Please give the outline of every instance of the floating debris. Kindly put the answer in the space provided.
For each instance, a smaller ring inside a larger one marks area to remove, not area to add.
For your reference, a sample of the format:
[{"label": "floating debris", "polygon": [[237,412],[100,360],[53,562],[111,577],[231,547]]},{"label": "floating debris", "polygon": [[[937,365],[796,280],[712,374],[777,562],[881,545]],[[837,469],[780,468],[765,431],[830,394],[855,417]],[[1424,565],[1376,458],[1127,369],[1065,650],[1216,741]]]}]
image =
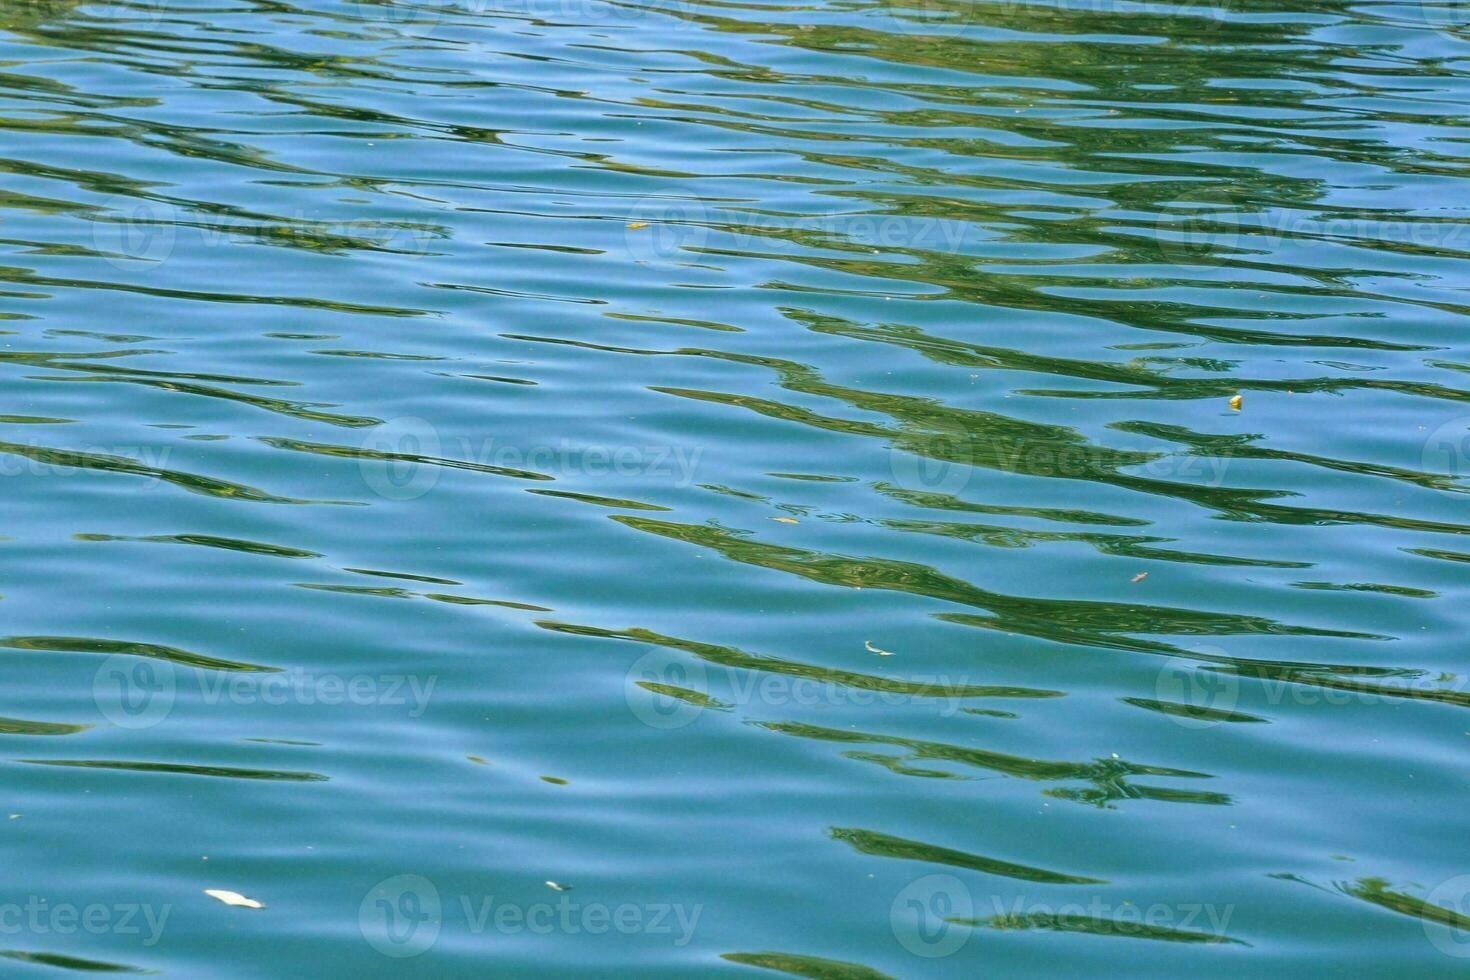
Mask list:
[{"label": "floating debris", "polygon": [[799,523],[797,519],[789,517],[774,517],[770,519],[778,523],[791,524],[795,524]]},{"label": "floating debris", "polygon": [[1231,410],[1238,411],[1242,410],[1243,401],[1243,397],[1238,394],[1231,397],[1229,401],[1229,406]]},{"label": "floating debris", "polygon": [[887,651],[877,647],[869,641],[865,640],[864,645],[867,650],[880,656],[891,656],[894,654],[890,651]]},{"label": "floating debris", "polygon": [[1132,577],[1131,582],[1133,583],[1137,583],[1147,578],[1149,573],[1145,572],[1141,572]]},{"label": "floating debris", "polygon": [[627,224],[626,226],[628,230],[639,230],[648,227],[649,222],[635,221]]},{"label": "floating debris", "polygon": [[262,909],[266,906],[260,902],[233,891],[218,889],[205,889],[203,893],[229,906],[256,909]]},{"label": "floating debris", "polygon": [[555,891],[562,892],[570,890],[571,886],[561,884],[551,880],[548,880],[544,882],[546,886]]}]

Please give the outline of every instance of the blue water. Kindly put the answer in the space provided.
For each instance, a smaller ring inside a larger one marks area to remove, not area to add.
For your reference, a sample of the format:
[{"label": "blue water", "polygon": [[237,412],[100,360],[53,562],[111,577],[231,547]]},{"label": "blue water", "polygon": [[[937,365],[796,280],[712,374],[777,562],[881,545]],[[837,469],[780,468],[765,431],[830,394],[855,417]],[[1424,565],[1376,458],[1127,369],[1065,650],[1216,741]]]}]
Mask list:
[{"label": "blue water", "polygon": [[252,0],[20,0],[0,10],[0,618],[4,884],[0,888],[0,976],[124,970],[187,977],[1219,977],[1460,975],[1470,963],[1470,848],[1466,816],[1470,255],[1470,33],[1462,4],[1081,0],[469,0],[451,4]]}]

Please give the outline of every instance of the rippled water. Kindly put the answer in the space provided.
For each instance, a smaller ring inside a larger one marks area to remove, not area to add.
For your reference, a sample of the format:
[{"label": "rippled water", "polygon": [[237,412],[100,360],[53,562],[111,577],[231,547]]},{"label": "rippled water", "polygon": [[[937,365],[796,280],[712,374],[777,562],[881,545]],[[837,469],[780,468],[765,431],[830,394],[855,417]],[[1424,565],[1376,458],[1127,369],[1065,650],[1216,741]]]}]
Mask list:
[{"label": "rippled water", "polygon": [[1470,858],[1465,811],[1470,452],[1470,186],[1466,166],[1470,41],[1463,4],[1189,0],[472,0],[446,5],[274,0],[11,0],[0,14],[0,432],[5,884],[0,906],[0,975],[131,969],[191,977],[771,976],[1449,976],[1470,966]]}]

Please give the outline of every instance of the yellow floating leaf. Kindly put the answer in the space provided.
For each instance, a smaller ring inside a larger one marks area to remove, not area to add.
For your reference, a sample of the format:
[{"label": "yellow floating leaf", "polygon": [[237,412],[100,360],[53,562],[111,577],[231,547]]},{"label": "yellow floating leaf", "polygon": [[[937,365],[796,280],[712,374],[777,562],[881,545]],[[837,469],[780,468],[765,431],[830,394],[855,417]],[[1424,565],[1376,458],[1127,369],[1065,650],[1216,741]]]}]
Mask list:
[{"label": "yellow floating leaf", "polygon": [[1233,410],[1238,411],[1242,409],[1243,399],[1241,395],[1237,394],[1229,400],[1229,407]]},{"label": "yellow floating leaf", "polygon": [[229,906],[256,909],[262,909],[266,906],[260,902],[233,891],[218,889],[205,889],[203,893]]},{"label": "yellow floating leaf", "polygon": [[648,222],[635,221],[627,224],[627,229],[632,230],[639,230],[648,227]]},{"label": "yellow floating leaf", "polygon": [[796,519],[788,517],[774,517],[770,519],[778,523],[790,524],[795,524],[799,523]]}]

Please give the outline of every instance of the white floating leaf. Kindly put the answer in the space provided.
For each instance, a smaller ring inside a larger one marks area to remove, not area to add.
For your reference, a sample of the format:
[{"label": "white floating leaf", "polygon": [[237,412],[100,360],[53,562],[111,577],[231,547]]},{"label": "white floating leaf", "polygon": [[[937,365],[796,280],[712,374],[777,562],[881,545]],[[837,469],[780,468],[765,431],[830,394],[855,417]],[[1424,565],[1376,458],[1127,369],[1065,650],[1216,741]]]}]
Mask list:
[{"label": "white floating leaf", "polygon": [[203,893],[229,906],[256,909],[262,909],[266,907],[263,903],[247,897],[237,892],[220,889],[206,889]]}]

